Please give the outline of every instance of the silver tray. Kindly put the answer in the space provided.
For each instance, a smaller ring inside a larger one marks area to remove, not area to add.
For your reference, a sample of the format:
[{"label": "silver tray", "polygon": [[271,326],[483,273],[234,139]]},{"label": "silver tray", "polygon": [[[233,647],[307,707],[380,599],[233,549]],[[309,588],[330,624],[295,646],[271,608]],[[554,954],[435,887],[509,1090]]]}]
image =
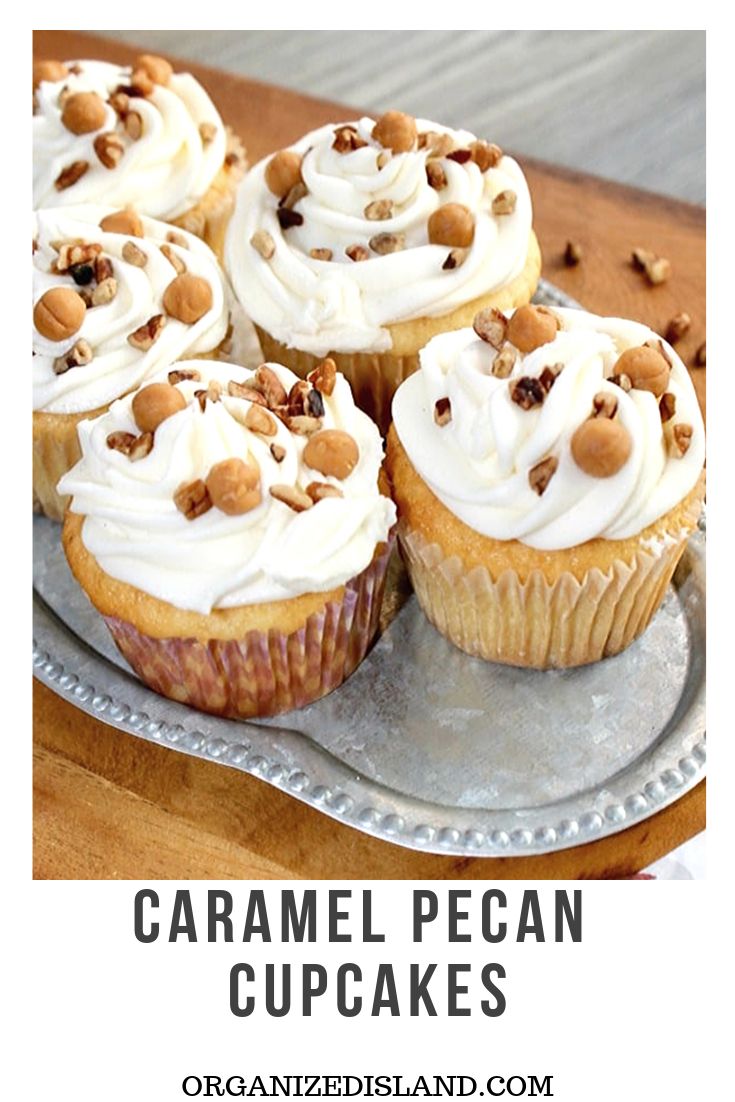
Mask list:
[{"label": "silver tray", "polygon": [[[582,669],[544,672],[518,670],[471,659],[442,638],[425,619],[411,591],[398,556],[392,561],[380,636],[358,671],[333,694],[299,711],[267,720],[240,722],[213,717],[160,697],[138,681],[116,649],[104,624],[72,578],[59,543],[59,526],[39,516],[34,519],[34,675],[82,710],[123,731],[257,776],[330,816],[364,832],[411,848],[446,854],[506,857],[550,852],[607,836],[642,820],[679,798],[704,777],[705,586],[703,530],[692,537],[665,601],[645,634],[623,654]],[[537,300],[564,305],[577,305],[552,286],[544,283]]]}]

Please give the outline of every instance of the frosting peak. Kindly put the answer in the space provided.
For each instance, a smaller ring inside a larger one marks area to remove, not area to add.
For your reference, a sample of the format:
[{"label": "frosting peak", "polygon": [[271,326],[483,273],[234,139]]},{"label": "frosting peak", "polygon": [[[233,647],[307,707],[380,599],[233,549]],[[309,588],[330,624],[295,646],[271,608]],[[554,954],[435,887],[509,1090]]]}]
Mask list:
[{"label": "frosting peak", "polygon": [[[37,211],[34,217],[33,288],[34,307],[53,288],[64,288],[82,308],[81,324],[67,337],[64,330],[40,332],[36,323],[33,333],[33,409],[62,414],[94,411],[136,387],[161,368],[188,354],[207,353],[218,347],[227,332],[228,314],[224,280],[214,255],[201,239],[149,218],[139,218],[128,211],[119,228],[125,232],[103,229],[100,224],[118,226],[119,218],[106,207],[86,206]],[[206,308],[196,317],[177,309],[174,292],[182,272],[207,291]]]},{"label": "frosting peak", "polygon": [[[402,384],[393,400],[394,427],[413,465],[437,496],[464,523],[488,537],[504,540],[517,539],[542,551],[570,547],[594,538],[623,539],[637,534],[676,505],[695,485],[704,463],[704,429],[697,399],[688,371],[673,349],[644,325],[620,319],[598,317],[582,311],[556,308],[548,312],[561,326],[553,338],[523,353],[505,341],[505,333],[478,325],[486,339],[470,328],[435,337],[420,354],[421,370]],[[661,361],[661,379],[618,373],[617,366],[627,351],[651,344],[650,352]],[[610,420],[608,427],[590,429],[587,423],[596,417]],[[511,316],[507,337],[514,333]]]},{"label": "frosting peak", "polygon": [[206,92],[190,73],[172,74],[151,63],[167,64],[161,59],[144,59],[160,84],[146,73],[104,62],[84,60],[66,63],[66,74],[45,69],[34,94],[33,140],[33,200],[35,208],[84,203],[103,203],[121,207],[130,204],[150,216],[165,219],[177,218],[201,199],[222,166],[227,148],[223,122]]},{"label": "frosting peak", "polygon": [[[376,425],[354,405],[348,382],[336,374],[322,392],[279,365],[269,364],[265,376],[232,364],[193,360],[176,364],[171,373],[159,373],[153,384],[114,403],[107,414],[79,425],[82,460],[59,482],[60,493],[73,495],[71,510],[85,516],[82,537],[86,547],[107,573],[179,608],[201,612],[331,590],[360,573],[370,563],[377,544],[385,540],[395,520],[395,505],[377,490],[383,448]],[[337,446],[345,436],[352,446],[346,453]],[[331,435],[324,448],[316,442]]]},{"label": "frosting peak", "polygon": [[[226,264],[237,295],[253,320],[282,342],[321,356],[330,351],[386,351],[391,344],[386,325],[419,317],[439,315],[507,283],[522,271],[528,253],[532,214],[527,184],[518,163],[465,131],[445,129],[425,120],[416,120],[417,135],[410,148],[396,153],[374,137],[375,120],[364,118],[354,122],[328,125],[308,134],[288,150],[258,163],[243,181],[226,241]],[[429,230],[432,214],[453,207],[462,208],[473,229],[470,238],[439,238]],[[295,180],[287,195],[278,193]]]}]

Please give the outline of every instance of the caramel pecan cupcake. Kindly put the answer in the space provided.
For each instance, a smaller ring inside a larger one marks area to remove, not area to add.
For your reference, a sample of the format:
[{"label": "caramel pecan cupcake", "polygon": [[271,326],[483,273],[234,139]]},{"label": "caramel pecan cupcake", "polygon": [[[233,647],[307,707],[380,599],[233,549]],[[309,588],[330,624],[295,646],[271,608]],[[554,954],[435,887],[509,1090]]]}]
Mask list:
[{"label": "caramel pecan cupcake", "polygon": [[362,660],[376,630],[395,515],[394,503],[378,490],[383,447],[375,425],[354,405],[348,383],[327,360],[307,382],[279,365],[262,365],[254,372],[229,364],[192,360],[113,404],[107,415],[80,424],[81,461],[62,479],[61,492],[72,495],[63,530],[64,549],[77,580],[104,618],[120,650],[142,680],[159,693],[208,712],[235,717],[270,715],[310,703],[338,686]]},{"label": "caramel pecan cupcake", "polygon": [[169,62],[160,57],[143,54],[131,68],[98,61],[39,61],[34,64],[33,171],[34,209],[92,203],[118,207],[132,206],[145,215],[170,222],[204,239],[220,255],[236,187],[246,167],[245,153],[237,137],[224,125],[208,94],[190,73],[174,73]]},{"label": "caramel pecan cupcake", "polygon": [[437,337],[422,351],[420,371],[396,392],[386,461],[399,512],[399,537],[419,602],[432,623],[457,646],[475,656],[519,666],[571,668],[624,650],[646,627],[660,603],[700,513],[704,490],[704,427],[688,370],[669,344],[642,324],[570,310],[525,306],[508,316],[494,309],[478,315],[473,328]]},{"label": "caramel pecan cupcake", "polygon": [[60,521],[65,505],[56,488],[59,479],[79,458],[77,427],[85,418],[97,416],[111,403],[184,355],[214,355],[227,334],[228,312],[224,280],[213,252],[197,237],[131,211],[89,206],[38,211],[34,217],[33,258],[33,480],[34,508]]},{"label": "caramel pecan cupcake", "polygon": [[390,419],[390,402],[397,385],[418,367],[418,352],[435,334],[467,326],[479,309],[493,306],[505,309],[529,302],[540,274],[540,254],[532,226],[531,199],[520,166],[498,148],[471,135],[391,110],[380,118],[322,127],[255,166],[241,185],[225,248],[225,263],[239,301],[255,323],[265,356],[288,365],[303,377],[321,356],[330,355],[352,384],[356,400],[385,430]]}]

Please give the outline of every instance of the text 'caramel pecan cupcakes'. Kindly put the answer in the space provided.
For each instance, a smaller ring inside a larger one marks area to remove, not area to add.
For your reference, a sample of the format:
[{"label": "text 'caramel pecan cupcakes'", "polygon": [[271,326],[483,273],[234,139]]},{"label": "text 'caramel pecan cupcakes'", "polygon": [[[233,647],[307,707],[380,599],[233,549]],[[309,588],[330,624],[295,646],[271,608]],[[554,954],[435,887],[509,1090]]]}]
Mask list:
[{"label": "text 'caramel pecan cupcakes'", "polygon": [[35,209],[91,203],[120,207],[131,205],[143,214],[173,223],[205,240],[221,255],[225,229],[233,208],[235,188],[246,167],[245,153],[238,139],[223,123],[208,94],[190,73],[175,73],[165,58],[143,54],[133,67],[98,61],[36,61],[33,76],[33,199]]},{"label": "text 'caramel pecan cupcakes'", "polygon": [[526,180],[518,164],[499,149],[465,131],[453,130],[397,112],[388,112],[379,119],[324,126],[256,165],[242,183],[225,245],[225,263],[239,301],[256,325],[264,354],[305,376],[320,356],[331,355],[351,383],[356,400],[385,430],[390,418],[390,400],[398,384],[418,367],[418,352],[435,334],[467,326],[480,308],[510,308],[529,302],[540,274],[540,254],[532,226],[532,207]]},{"label": "text 'caramel pecan cupcakes'", "polygon": [[696,395],[686,368],[669,344],[639,323],[572,310],[525,306],[508,315],[495,310],[478,314],[473,328],[435,338],[421,353],[421,371],[401,385],[394,399],[386,463],[399,513],[399,536],[418,599],[431,622],[460,649],[493,661],[542,668],[579,666],[622,651],[645,629],[659,605],[700,513],[704,491],[704,429]]},{"label": "text 'caramel pecan cupcakes'", "polygon": [[229,318],[224,279],[213,252],[197,237],[129,210],[116,211],[98,206],[39,210],[34,216],[33,255],[33,507],[60,521],[65,505],[56,488],[59,478],[80,458],[76,431],[80,422],[104,411],[111,402],[139,386],[148,377],[186,355],[214,355],[226,336]]},{"label": "text 'caramel pecan cupcakes'", "polygon": [[159,693],[208,712],[235,717],[270,715],[307,704],[341,684],[363,659],[377,627],[395,515],[395,504],[378,489],[383,446],[375,424],[354,405],[349,385],[328,360],[306,381],[279,365],[262,365],[255,371],[222,362],[187,360],[112,406],[107,414],[80,425],[81,460],[62,480],[61,492],[72,495],[62,531],[65,550],[75,576],[107,624],[121,652],[142,679]]}]

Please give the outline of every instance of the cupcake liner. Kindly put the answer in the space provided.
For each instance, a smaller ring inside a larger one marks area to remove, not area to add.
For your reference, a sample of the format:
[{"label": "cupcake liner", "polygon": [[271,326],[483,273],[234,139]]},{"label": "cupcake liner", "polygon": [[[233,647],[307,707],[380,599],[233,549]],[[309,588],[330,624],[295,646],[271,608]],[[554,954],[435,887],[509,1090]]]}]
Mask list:
[{"label": "cupcake liner", "polygon": [[534,668],[566,668],[587,664],[622,651],[644,631],[661,602],[687,541],[688,529],[662,538],[653,549],[641,547],[630,562],[619,560],[605,573],[596,568],[588,570],[580,582],[571,572],[562,573],[555,582],[548,582],[539,570],[532,571],[524,583],[510,568],[494,580],[485,567],[477,566],[468,571],[458,556],[446,557],[441,548],[404,524],[399,525],[399,541],[419,603],[432,624],[447,638],[466,653],[499,663]]},{"label": "cupcake liner", "polygon": [[388,561],[393,538],[380,546],[368,568],[345,584],[342,600],[329,602],[318,612],[311,614],[299,629],[289,634],[276,631],[250,631],[244,638],[231,640],[182,638],[154,638],[141,633],[130,623],[116,617],[103,617],[118,648],[141,679],[159,694],[203,711],[235,719],[270,716],[309,704],[338,687],[362,661],[377,629]]},{"label": "cupcake liner", "polygon": [[76,427],[82,420],[98,416],[105,411],[106,407],[78,414],[53,414],[34,411],[33,418],[33,509],[57,521],[62,521],[68,498],[59,494],[56,488],[59,479],[81,458]]},{"label": "cupcake liner", "polygon": [[234,208],[236,188],[247,168],[246,151],[239,139],[228,127],[225,162],[205,194],[196,205],[177,218],[169,220],[171,224],[187,231],[204,240],[222,263],[226,229]]},{"label": "cupcake liner", "polygon": [[[329,352],[338,370],[345,376],[351,386],[355,403],[376,422],[382,434],[387,432],[391,419],[391,406],[393,395],[400,384],[419,368],[419,353],[397,356],[390,353],[343,353]],[[325,358],[283,345],[264,330],[255,325],[264,359],[284,365],[303,378]]]}]

